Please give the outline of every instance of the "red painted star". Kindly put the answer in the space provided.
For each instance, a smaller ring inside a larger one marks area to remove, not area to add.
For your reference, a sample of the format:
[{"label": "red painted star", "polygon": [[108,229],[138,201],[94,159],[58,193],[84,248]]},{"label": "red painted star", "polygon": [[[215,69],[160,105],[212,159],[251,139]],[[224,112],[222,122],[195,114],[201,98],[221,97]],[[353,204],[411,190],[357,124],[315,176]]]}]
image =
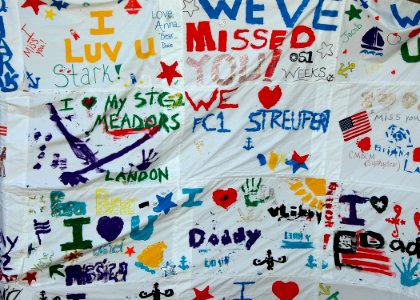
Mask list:
[{"label": "red painted star", "polygon": [[37,272],[27,272],[25,277],[22,278],[22,280],[24,280],[28,281],[28,284],[31,285],[32,281],[36,281],[36,276]]},{"label": "red painted star", "polygon": [[166,79],[168,83],[169,87],[171,85],[173,78],[178,77],[182,77],[182,75],[178,72],[176,70],[178,63],[176,60],[172,65],[167,65],[167,64],[161,61],[160,63],[162,68],[162,72],[158,75],[157,74],[157,78],[164,79]]},{"label": "red painted star", "polygon": [[44,5],[46,5],[46,3],[40,0],[26,0],[21,7],[24,8],[28,7],[32,7],[32,10],[33,8],[35,14],[38,15],[39,11],[39,6]]},{"label": "red painted star", "polygon": [[192,300],[205,300],[210,299],[215,297],[209,293],[210,286],[208,286],[203,290],[202,291],[195,288],[193,289],[195,294],[195,298]]},{"label": "red painted star", "polygon": [[304,164],[307,159],[309,155],[309,154],[301,156],[295,151],[294,152],[292,156],[292,160],[295,161],[300,164]]},{"label": "red painted star", "polygon": [[124,253],[129,255],[130,258],[132,254],[136,253],[134,250],[134,246],[132,247],[126,247],[127,249],[128,250]]},{"label": "red painted star", "polygon": [[70,261],[78,259],[78,258],[83,256],[83,253],[77,250],[73,252],[72,252],[67,255],[64,256],[64,260],[70,262]]}]

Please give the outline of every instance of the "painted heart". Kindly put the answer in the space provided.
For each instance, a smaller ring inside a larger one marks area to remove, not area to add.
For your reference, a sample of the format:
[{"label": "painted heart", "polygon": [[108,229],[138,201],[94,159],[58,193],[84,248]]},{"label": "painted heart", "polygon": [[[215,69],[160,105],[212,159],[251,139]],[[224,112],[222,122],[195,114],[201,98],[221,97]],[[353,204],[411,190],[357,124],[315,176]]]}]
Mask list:
[{"label": "painted heart", "polygon": [[392,75],[395,75],[396,73],[395,69],[394,71],[393,69],[391,72]]},{"label": "painted heart", "polygon": [[122,231],[124,224],[123,220],[119,217],[115,216],[115,217],[102,216],[104,217],[99,218],[98,223],[96,228],[99,235],[107,241],[110,242],[115,240],[119,235]]},{"label": "painted heart", "polygon": [[346,49],[341,53],[346,54],[347,54],[348,50]]},{"label": "painted heart", "polygon": [[258,93],[259,100],[261,104],[262,104],[264,108],[269,109],[278,103],[282,95],[282,91],[279,85],[276,85],[272,90],[269,86],[264,86]]},{"label": "painted heart", "polygon": [[87,97],[82,100],[82,105],[86,107],[86,108],[90,110],[96,103],[97,102],[96,97],[91,97],[89,98]]},{"label": "painted heart", "polygon": [[370,151],[371,147],[371,142],[370,137],[365,137],[362,139],[357,141],[356,144],[359,149],[363,152],[367,152]]},{"label": "painted heart", "polygon": [[222,207],[227,210],[229,206],[231,206],[233,203],[237,201],[237,192],[234,188],[229,188],[225,190],[219,189],[213,192],[213,200],[216,204],[217,205]]},{"label": "painted heart", "polygon": [[387,196],[382,196],[379,198],[375,196],[374,196],[370,198],[370,202],[373,208],[379,213],[383,213],[386,209],[388,205],[388,200]]},{"label": "painted heart", "polygon": [[418,229],[419,234],[420,232],[420,212],[416,212],[414,215],[414,222]]},{"label": "painted heart", "polygon": [[379,20],[379,16],[376,16],[375,19],[377,22]]},{"label": "painted heart", "polygon": [[272,290],[273,294],[281,300],[291,300],[295,298],[299,293],[299,287],[295,282],[291,282],[275,281],[272,286]]}]

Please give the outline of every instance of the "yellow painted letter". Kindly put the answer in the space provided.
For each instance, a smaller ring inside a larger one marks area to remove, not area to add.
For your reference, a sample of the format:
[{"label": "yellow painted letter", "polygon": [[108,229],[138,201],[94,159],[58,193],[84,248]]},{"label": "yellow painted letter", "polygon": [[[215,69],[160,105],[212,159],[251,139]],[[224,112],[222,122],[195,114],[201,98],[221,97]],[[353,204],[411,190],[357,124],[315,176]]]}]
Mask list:
[{"label": "yellow painted letter", "polygon": [[111,61],[116,62],[122,43],[121,41],[117,41],[117,42],[113,50],[111,50],[110,45],[109,47],[108,43],[103,44],[103,47],[105,52]]},{"label": "yellow painted letter", "polygon": [[151,56],[155,56],[156,54],[154,47],[154,39],[152,38],[148,38],[148,53],[142,52],[142,48],[141,44],[142,44],[141,40],[136,40],[135,43],[135,49],[137,57],[141,59],[145,59]]},{"label": "yellow painted letter", "polygon": [[106,11],[91,11],[90,14],[92,18],[98,18],[98,28],[91,28],[90,30],[90,34],[93,35],[103,35],[114,34],[114,30],[115,31],[113,27],[109,28],[105,28],[105,17],[110,17],[114,14],[112,10],[108,10]]},{"label": "yellow painted letter", "polygon": [[73,56],[72,53],[72,47],[70,38],[67,38],[63,41],[65,41],[66,61],[68,63],[82,63],[83,61],[83,57]]}]

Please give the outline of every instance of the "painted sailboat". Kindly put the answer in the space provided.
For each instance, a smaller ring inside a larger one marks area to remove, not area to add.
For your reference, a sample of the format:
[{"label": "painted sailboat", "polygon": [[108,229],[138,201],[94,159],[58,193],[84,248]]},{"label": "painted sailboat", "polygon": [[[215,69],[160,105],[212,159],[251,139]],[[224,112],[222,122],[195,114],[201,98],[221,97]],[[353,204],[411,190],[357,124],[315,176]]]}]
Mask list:
[{"label": "painted sailboat", "polygon": [[369,50],[378,51],[382,51],[383,49],[384,44],[385,44],[380,32],[383,32],[380,28],[376,27],[372,27],[371,29],[366,32],[362,39],[363,45],[362,43],[361,47]]},{"label": "painted sailboat", "polygon": [[136,0],[129,0],[125,7],[124,8],[127,12],[129,14],[137,14],[142,7],[138,1]]}]

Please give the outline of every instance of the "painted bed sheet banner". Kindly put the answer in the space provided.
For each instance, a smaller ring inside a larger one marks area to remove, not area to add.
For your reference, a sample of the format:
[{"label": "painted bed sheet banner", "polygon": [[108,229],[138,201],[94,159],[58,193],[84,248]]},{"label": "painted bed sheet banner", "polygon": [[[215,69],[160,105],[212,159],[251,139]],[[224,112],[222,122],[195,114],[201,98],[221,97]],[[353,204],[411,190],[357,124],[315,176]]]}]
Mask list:
[{"label": "painted bed sheet banner", "polygon": [[323,300],[384,299],[420,299],[420,88],[420,5],[408,1],[367,0],[0,0],[0,198],[0,298],[7,300],[99,299],[104,300],[146,299]]}]

